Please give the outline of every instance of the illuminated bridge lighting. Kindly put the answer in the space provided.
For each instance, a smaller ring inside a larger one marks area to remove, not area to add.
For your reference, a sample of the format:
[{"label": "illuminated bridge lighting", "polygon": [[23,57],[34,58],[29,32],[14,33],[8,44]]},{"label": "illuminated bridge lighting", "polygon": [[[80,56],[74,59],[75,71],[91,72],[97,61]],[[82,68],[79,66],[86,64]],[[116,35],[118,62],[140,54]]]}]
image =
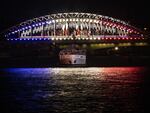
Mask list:
[{"label": "illuminated bridge lighting", "polygon": [[50,40],[58,42],[59,41],[67,41],[71,40],[86,41],[114,41],[118,41],[145,40],[143,36],[143,32],[131,25],[130,25],[126,22],[111,17],[100,15],[88,13],[80,13],[77,12],[73,13],[61,13],[48,15],[37,18],[32,19],[21,23],[20,24],[9,29],[5,32],[5,36],[8,41],[28,41],[32,40],[39,41],[41,40],[50,41]]},{"label": "illuminated bridge lighting", "polygon": [[8,41],[11,40],[15,41],[16,39],[16,41],[21,40],[19,41],[24,40],[36,40],[34,41],[39,40],[37,41],[42,40],[49,40],[56,41],[71,40],[83,40],[83,41],[87,40],[91,40],[95,41],[93,40],[97,41],[95,40],[100,41],[101,40],[108,41],[112,41],[115,40],[113,41],[118,40],[144,40],[144,38],[136,38],[128,37],[130,38],[125,37],[127,38],[121,37],[123,38],[117,37],[95,37],[81,38],[80,37],[73,39],[74,38],[60,37],[51,37],[53,38],[49,37],[50,38],[43,37],[45,38],[41,37],[37,37],[39,38],[35,37],[30,38],[32,37],[26,37],[24,38],[7,38]]}]

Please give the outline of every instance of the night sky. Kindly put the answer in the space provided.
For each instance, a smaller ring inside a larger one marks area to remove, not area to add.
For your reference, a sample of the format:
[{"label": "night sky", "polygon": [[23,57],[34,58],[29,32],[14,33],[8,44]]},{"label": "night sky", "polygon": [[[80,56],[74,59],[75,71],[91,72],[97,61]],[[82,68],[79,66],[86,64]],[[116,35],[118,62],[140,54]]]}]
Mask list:
[{"label": "night sky", "polygon": [[26,20],[41,16],[43,16],[49,14],[61,12],[79,12],[94,13],[112,17],[126,21],[128,21],[130,24],[142,29],[145,27],[150,28],[150,10],[149,12],[150,6],[147,0],[5,0],[0,2],[0,31],[2,31],[17,24]]}]

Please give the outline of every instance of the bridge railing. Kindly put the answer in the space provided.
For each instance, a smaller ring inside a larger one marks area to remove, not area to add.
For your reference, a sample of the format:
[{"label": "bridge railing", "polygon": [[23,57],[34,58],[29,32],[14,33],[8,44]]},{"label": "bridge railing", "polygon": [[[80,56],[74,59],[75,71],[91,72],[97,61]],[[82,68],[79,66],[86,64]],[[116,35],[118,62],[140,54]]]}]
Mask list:
[{"label": "bridge railing", "polygon": [[91,36],[83,35],[79,35],[75,36],[27,36],[21,37],[15,40],[50,40],[54,41],[69,40],[141,40],[145,39],[144,37],[140,36],[129,36],[123,35],[125,36],[113,35],[89,35]]}]

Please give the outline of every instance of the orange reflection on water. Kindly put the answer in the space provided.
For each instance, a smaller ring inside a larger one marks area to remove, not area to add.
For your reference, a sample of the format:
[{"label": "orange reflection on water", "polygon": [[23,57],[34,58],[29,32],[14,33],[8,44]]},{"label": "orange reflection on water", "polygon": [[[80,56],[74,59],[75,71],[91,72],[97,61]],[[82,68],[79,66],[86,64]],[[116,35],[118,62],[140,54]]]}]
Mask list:
[{"label": "orange reflection on water", "polygon": [[112,73],[121,73],[119,72],[124,73],[132,73],[136,72],[134,73],[142,71],[144,68],[145,67],[104,67],[106,68],[103,68],[99,71],[103,72]]},{"label": "orange reflection on water", "polygon": [[120,80],[125,82],[125,80],[132,80],[139,79],[140,76],[139,76],[141,72],[146,68],[142,67],[91,67],[85,68],[81,67],[83,68],[51,68],[51,74],[58,78],[67,77],[74,79],[92,79],[103,80],[107,79],[112,80]]},{"label": "orange reflection on water", "polygon": [[142,67],[109,67],[105,68],[102,68],[100,71],[101,74],[99,75],[103,76],[104,80],[106,80],[110,82],[114,81],[113,82],[128,83],[132,83],[136,82],[137,83],[141,81],[142,80],[142,76],[145,71],[146,68]]}]

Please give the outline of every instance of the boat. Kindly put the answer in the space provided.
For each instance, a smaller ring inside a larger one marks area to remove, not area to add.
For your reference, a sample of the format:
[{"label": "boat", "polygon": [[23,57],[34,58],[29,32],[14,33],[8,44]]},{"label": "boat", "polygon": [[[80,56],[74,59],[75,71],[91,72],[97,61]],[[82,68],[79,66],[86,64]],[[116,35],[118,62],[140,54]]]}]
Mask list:
[{"label": "boat", "polygon": [[78,49],[72,46],[71,48],[67,48],[60,51],[59,54],[60,64],[69,65],[86,65],[86,50],[84,49]]}]

